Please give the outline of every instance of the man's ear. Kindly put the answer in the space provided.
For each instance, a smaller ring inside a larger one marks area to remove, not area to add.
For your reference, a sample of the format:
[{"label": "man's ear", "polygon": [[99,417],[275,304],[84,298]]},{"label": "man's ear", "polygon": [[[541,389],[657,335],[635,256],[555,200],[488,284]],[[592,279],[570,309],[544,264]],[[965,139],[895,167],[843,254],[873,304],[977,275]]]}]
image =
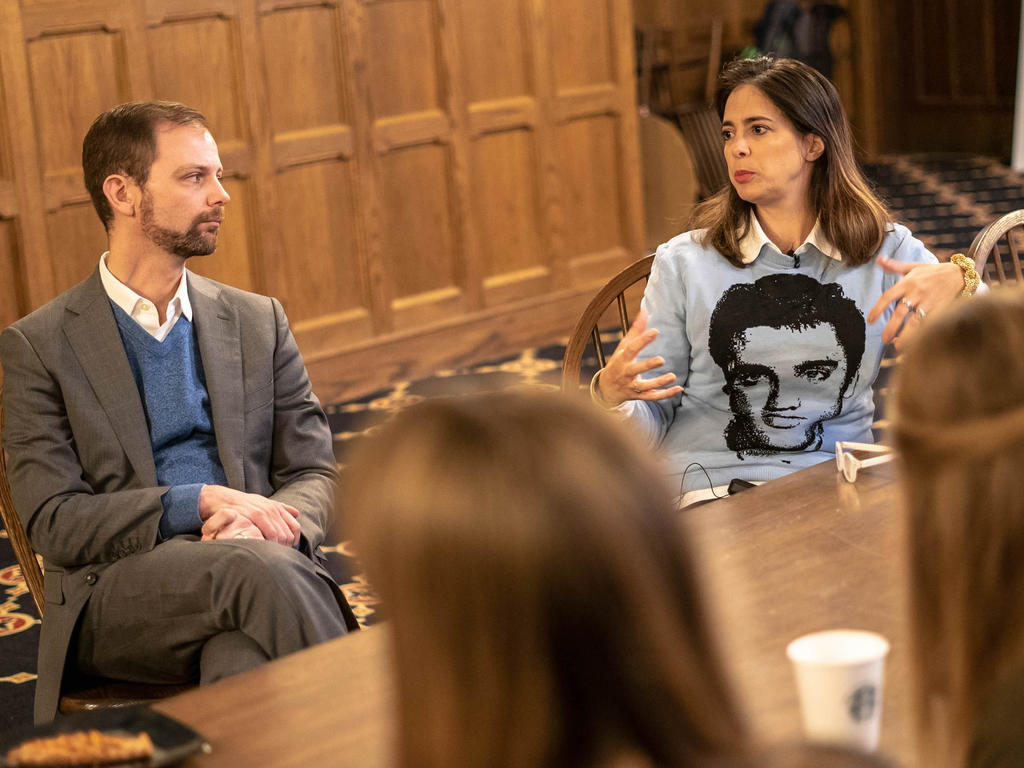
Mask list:
[{"label": "man's ear", "polygon": [[804,139],[805,145],[805,156],[808,161],[815,161],[825,152],[825,145],[823,140],[815,134],[811,133],[805,135]]},{"label": "man's ear", "polygon": [[105,179],[102,187],[104,194],[112,208],[117,213],[126,217],[134,217],[139,209],[142,193],[140,187],[132,178],[122,174],[111,174]]}]

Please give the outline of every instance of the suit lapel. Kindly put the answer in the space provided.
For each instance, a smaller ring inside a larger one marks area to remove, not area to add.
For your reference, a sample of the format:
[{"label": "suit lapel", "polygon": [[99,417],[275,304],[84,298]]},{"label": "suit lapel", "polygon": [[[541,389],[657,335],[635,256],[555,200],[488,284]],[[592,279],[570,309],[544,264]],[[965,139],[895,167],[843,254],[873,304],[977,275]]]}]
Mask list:
[{"label": "suit lapel", "polygon": [[220,461],[225,472],[229,486],[241,490],[245,489],[243,464],[244,418],[244,389],[240,333],[237,311],[222,299],[219,287],[210,281],[188,272],[188,289],[211,408]]},{"label": "suit lapel", "polygon": [[109,300],[102,286],[98,270],[82,285],[78,296],[67,304],[64,322],[64,331],[86,376],[120,443],[143,486],[156,486],[156,474],[147,422],[138,388],[130,368]]}]

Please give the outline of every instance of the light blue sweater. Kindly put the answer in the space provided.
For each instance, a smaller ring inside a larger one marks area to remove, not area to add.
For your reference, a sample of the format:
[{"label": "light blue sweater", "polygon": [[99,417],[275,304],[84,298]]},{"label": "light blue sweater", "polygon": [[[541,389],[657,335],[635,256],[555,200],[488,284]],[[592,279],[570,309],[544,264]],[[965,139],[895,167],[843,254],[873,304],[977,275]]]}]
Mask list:
[{"label": "light blue sweater", "polygon": [[160,523],[160,534],[165,539],[177,534],[197,532],[202,526],[198,510],[200,490],[204,484],[227,485],[226,477],[219,457],[202,362],[197,346],[193,323],[181,316],[164,340],[159,342],[115,304],[111,302],[130,366],[138,387],[147,419],[158,484],[169,488],[162,498],[163,512]]},{"label": "light blue sweater", "polygon": [[[901,277],[884,271],[874,260],[853,268],[807,244],[796,259],[766,245],[747,268],[735,268],[716,251],[699,245],[696,231],[677,236],[659,247],[642,303],[649,315],[648,327],[660,332],[640,357],[664,356],[666,365],[644,375],[648,379],[671,370],[685,389],[684,394],[659,402],[627,401],[620,409],[651,444],[659,446],[678,494],[728,484],[733,477],[755,482],[769,480],[834,457],[836,440],[872,441],[870,429],[874,408],[872,388],[883,352],[881,333],[892,309],[870,327],[863,319],[876,300]],[[879,251],[899,261],[935,263],[935,257],[903,226],[893,225]]]}]

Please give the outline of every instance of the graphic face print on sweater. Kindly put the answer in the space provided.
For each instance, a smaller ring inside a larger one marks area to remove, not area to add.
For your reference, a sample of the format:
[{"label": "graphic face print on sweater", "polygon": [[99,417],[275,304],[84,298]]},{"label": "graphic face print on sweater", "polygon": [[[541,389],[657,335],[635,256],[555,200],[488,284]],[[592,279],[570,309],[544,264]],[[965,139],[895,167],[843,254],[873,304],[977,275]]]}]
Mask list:
[{"label": "graphic face print on sweater", "polygon": [[818,450],[822,443],[823,422],[842,413],[844,396],[859,371],[865,344],[865,322],[862,314],[837,283],[822,284],[807,275],[777,274],[763,277],[753,283],[733,285],[723,293],[710,318],[709,350],[723,372],[732,415],[724,434],[727,446],[741,458],[744,454],[765,455],[788,451]]}]

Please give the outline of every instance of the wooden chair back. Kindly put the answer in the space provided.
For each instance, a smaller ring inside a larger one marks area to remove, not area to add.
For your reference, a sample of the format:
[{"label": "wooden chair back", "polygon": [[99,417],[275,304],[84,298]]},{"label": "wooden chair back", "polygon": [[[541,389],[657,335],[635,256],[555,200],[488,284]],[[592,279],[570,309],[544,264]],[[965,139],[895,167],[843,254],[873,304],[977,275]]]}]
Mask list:
[{"label": "wooden chair back", "polygon": [[966,254],[968,258],[972,259],[979,274],[986,283],[1007,283],[1014,282],[1024,287],[1024,275],[1022,271],[1020,250],[1024,241],[1024,208],[1005,214],[982,229],[975,238]]},{"label": "wooden chair back", "polygon": [[[709,104],[713,102],[722,58],[722,18],[716,15],[711,21],[706,40],[699,32],[695,37],[678,28],[650,26],[639,27],[635,31],[635,44],[637,64],[637,102],[641,109],[668,116],[680,105],[702,100]],[[703,71],[704,76],[700,96],[695,93],[696,75]]]},{"label": "wooden chair back", "polygon": [[638,119],[644,204],[644,247],[650,251],[685,229],[698,199],[699,183],[689,150],[675,123],[656,114],[640,114]]},{"label": "wooden chair back", "polygon": [[715,94],[722,56],[722,18],[712,17],[706,55],[694,58],[689,64],[706,67],[702,99],[675,100],[670,114],[677,124],[690,152],[698,177],[700,199],[707,199],[729,182],[728,171],[724,156],[721,134],[721,122],[714,105]]},{"label": "wooden chair back", "polygon": [[[131,706],[147,703],[172,696],[190,689],[193,685],[148,684],[81,676],[70,670],[66,673],[58,710],[63,714],[79,711]],[[14,507],[7,472],[7,457],[3,447],[3,431],[4,416],[2,387],[0,387],[0,518],[11,542],[17,561],[41,620],[44,614],[45,599],[43,569]]]},{"label": "wooden chair back", "polygon": [[0,518],[11,542],[15,557],[40,617],[43,615],[44,605],[43,571],[14,506],[7,474],[7,457],[3,445],[3,433],[4,413],[2,401],[3,392],[0,387]]},{"label": "wooden chair back", "polygon": [[576,394],[580,387],[579,379],[584,354],[589,343],[593,344],[599,367],[604,367],[606,363],[604,351],[602,347],[599,324],[605,314],[613,305],[616,309],[621,333],[625,334],[631,324],[626,292],[633,286],[646,281],[651,271],[654,254],[650,254],[629,265],[614,276],[601,288],[585,309],[576,324],[568,341],[563,360],[561,389],[563,393]]},{"label": "wooden chair back", "polygon": [[695,104],[678,108],[674,114],[675,119],[691,153],[699,182],[701,199],[705,199],[713,195],[729,182],[729,175],[723,149],[722,132],[722,124],[715,107],[707,104]]}]

